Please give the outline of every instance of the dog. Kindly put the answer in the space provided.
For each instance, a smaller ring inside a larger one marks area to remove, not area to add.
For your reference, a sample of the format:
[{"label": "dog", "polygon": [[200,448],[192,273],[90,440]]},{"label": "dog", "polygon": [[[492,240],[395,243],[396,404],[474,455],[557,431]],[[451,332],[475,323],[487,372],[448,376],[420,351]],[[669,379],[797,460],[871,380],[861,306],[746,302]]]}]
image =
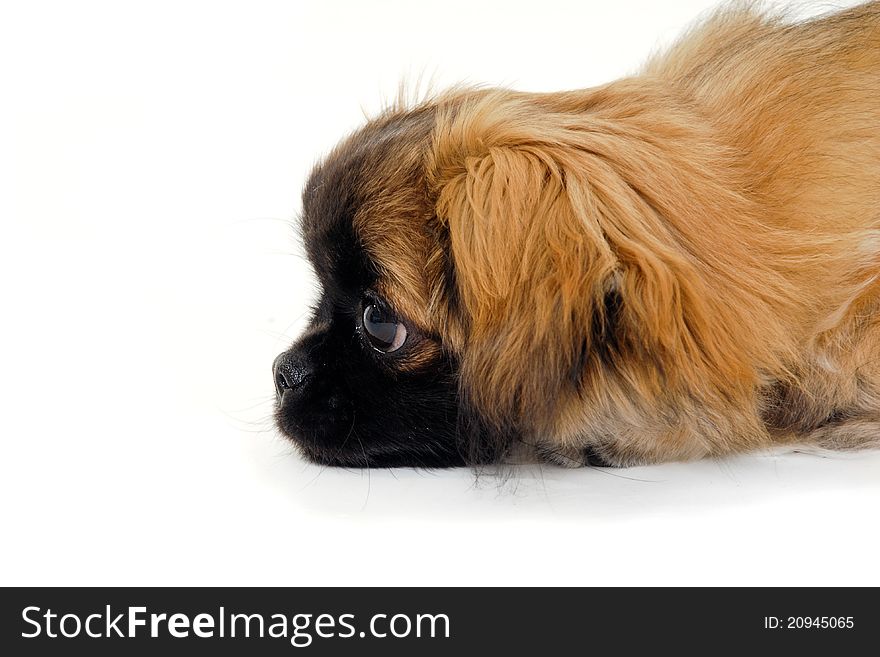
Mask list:
[{"label": "dog", "polygon": [[635,75],[594,89],[530,94],[502,88],[456,88],[408,106],[399,102],[342,141],[311,173],[302,197],[301,236],[322,290],[307,331],[274,362],[277,425],[313,463],[347,467],[444,467],[539,460],[569,466],[624,466],[729,455],[781,444],[810,444],[829,449],[854,449],[880,444],[880,2],[871,2],[831,15],[798,22],[742,2],[717,11]]}]

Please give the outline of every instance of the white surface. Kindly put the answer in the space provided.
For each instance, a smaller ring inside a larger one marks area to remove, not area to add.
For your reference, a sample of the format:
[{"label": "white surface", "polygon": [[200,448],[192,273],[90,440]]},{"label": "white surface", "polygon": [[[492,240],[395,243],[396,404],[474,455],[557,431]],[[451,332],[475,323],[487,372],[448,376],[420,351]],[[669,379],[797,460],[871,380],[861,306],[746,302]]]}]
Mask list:
[{"label": "white surface", "polygon": [[271,361],[299,331],[314,286],[288,225],[298,210],[300,188],[313,160],[395,90],[400,76],[434,75],[439,86],[462,79],[543,90],[594,85],[635,69],[653,47],[677,33],[707,2],[508,2],[66,3],[5,3],[0,11],[0,196],[3,320],[0,344],[3,455],[0,461],[0,584],[878,584],[880,456],[878,452],[844,456],[770,455],[615,471],[521,469],[504,482],[463,470],[438,472],[325,470],[305,464],[271,431]]}]

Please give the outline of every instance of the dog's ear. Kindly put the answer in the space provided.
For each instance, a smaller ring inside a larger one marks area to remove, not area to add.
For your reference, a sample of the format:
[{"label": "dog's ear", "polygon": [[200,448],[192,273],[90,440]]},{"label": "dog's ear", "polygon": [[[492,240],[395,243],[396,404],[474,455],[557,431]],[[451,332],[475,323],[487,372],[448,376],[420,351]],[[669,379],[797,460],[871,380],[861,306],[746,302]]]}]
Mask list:
[{"label": "dog's ear", "polygon": [[584,222],[570,197],[565,172],[544,153],[529,148],[491,147],[482,155],[465,157],[461,171],[445,183],[439,195],[438,216],[447,228],[459,303],[468,323],[467,344],[461,361],[463,381],[474,381],[476,385],[466,392],[470,401],[499,423],[508,418],[534,413],[534,406],[554,396],[557,388],[574,366],[574,350],[591,337],[585,329],[594,315],[604,313],[602,288],[613,274],[616,259],[599,235],[589,235],[598,226]]},{"label": "dog's ear", "polygon": [[[726,235],[691,235],[706,227],[693,226],[683,231],[664,216],[664,209],[675,212],[677,200],[666,205],[664,196],[689,194],[654,147],[649,149],[617,130],[606,133],[576,125],[571,115],[541,116],[539,109],[508,106],[499,112],[491,97],[438,123],[428,175],[437,196],[437,218],[448,234],[458,302],[467,325],[467,344],[461,354],[462,393],[486,416],[501,423],[509,417],[525,420],[537,430],[550,430],[557,403],[579,393],[588,378],[599,379],[615,372],[644,397],[659,397],[676,385],[725,395],[731,386],[752,385],[755,375],[743,322],[717,296],[724,285],[700,259],[715,258],[716,269],[743,248],[728,245]],[[727,299],[733,304],[755,305],[740,299]],[[693,256],[702,247],[709,252]]]}]

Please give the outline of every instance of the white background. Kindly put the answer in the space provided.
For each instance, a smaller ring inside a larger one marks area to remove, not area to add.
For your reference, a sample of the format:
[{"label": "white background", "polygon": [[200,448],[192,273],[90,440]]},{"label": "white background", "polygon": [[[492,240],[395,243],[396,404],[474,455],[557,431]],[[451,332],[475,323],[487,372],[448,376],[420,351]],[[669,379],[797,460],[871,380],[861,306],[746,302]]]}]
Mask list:
[{"label": "white background", "polygon": [[698,1],[540,2],[331,2],[4,3],[0,15],[0,241],[2,453],[0,457],[0,584],[248,584],[275,585],[386,584],[878,584],[880,452],[845,455],[775,454],[613,471],[522,468],[504,481],[460,471],[334,471],[305,464],[272,430],[272,360],[299,332],[315,286],[291,229],[304,179],[314,160],[394,93],[401,78],[433,77],[437,87],[463,80],[545,91],[590,86],[627,74],[711,3]]}]

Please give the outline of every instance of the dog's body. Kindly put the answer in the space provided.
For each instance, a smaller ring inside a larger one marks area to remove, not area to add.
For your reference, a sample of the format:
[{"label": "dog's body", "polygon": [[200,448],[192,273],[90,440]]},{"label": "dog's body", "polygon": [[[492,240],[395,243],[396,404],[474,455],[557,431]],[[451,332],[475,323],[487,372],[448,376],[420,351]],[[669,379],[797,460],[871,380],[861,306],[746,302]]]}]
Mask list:
[{"label": "dog's body", "polygon": [[726,454],[784,442],[808,442],[831,448],[856,448],[880,440],[880,3],[872,2],[832,16],[795,24],[745,8],[725,9],[694,30],[664,55],[649,62],[641,75],[584,91],[538,94],[499,90],[456,90],[409,109],[394,108],[347,139],[315,170],[303,196],[303,237],[325,292],[309,333],[276,363],[280,425],[314,461],[346,465],[449,465],[506,459],[523,447],[557,462],[620,465]]}]

